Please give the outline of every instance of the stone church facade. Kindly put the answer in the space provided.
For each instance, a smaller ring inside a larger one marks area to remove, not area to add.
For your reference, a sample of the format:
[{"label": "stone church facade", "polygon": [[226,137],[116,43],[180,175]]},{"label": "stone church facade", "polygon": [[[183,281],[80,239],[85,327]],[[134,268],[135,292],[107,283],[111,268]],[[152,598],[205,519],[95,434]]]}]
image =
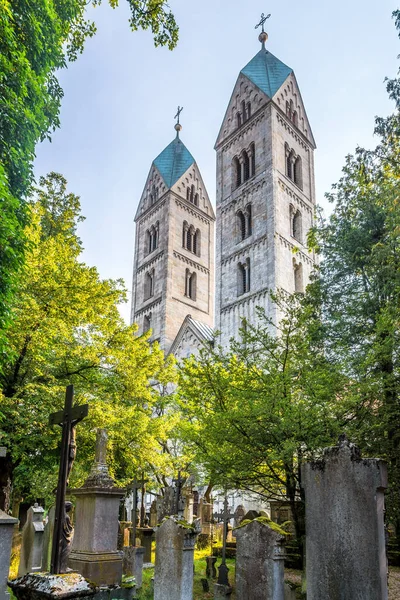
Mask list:
[{"label": "stone church facade", "polygon": [[[315,263],[315,256],[307,250],[306,237],[315,214],[314,157],[315,143],[294,72],[265,48],[267,33],[260,34],[261,49],[239,73],[215,146],[217,154],[216,237],[216,259],[214,268],[214,212],[195,160],[180,140],[178,124],[177,138],[153,161],[136,216],[136,239],[133,284],[132,319],[139,324],[139,333],[152,328],[152,339],[158,339],[164,351],[183,357],[197,351],[204,343],[212,341],[213,329],[220,332],[219,343],[226,348],[231,337],[237,337],[244,320],[256,322],[256,307],[261,306],[276,323],[279,317],[270,298],[270,291],[281,289],[291,293],[304,291]],[[213,316],[215,298],[215,323]]]}]

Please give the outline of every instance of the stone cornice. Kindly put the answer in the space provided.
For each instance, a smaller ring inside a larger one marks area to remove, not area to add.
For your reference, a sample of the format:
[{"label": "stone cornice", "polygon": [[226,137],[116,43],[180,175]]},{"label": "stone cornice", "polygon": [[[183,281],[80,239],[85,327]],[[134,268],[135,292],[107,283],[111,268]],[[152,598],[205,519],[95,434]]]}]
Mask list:
[{"label": "stone cornice", "polygon": [[145,306],[138,310],[134,313],[134,321],[136,321],[136,317],[140,316],[161,303],[162,301],[162,295],[160,295],[152,301],[151,302],[145,301],[147,302]]},{"label": "stone cornice", "polygon": [[135,220],[136,223],[142,222],[144,223],[150,219],[153,218],[156,213],[165,205],[167,198],[167,192],[158,200],[152,205],[139,215]]},{"label": "stone cornice", "polygon": [[310,152],[310,143],[307,144],[304,140],[303,136],[290,125],[286,117],[285,117],[277,111],[276,115],[279,123],[283,126],[302,148],[308,152]]},{"label": "stone cornice", "polygon": [[256,176],[249,180],[244,184],[235,189],[229,196],[227,196],[219,206],[221,213],[222,214],[230,210],[231,210],[232,206],[240,201],[244,202],[261,188],[266,185],[265,170],[262,174]]},{"label": "stone cornice", "polygon": [[144,270],[145,270],[150,267],[158,261],[164,254],[164,250],[162,250],[158,252],[158,253],[147,260],[139,266],[138,267],[136,272],[138,274]]},{"label": "stone cornice", "polygon": [[178,258],[178,259],[194,268],[207,274],[209,274],[209,270],[208,268],[201,265],[197,262],[182,254],[174,250],[173,253],[174,257]]},{"label": "stone cornice", "polygon": [[240,256],[240,255],[244,254],[248,255],[250,249],[257,247],[261,245],[268,246],[268,235],[263,235],[263,236],[252,241],[250,235],[249,242],[245,245],[239,249],[232,253],[228,257],[221,259],[221,265],[225,265],[229,264],[233,261],[237,260]]},{"label": "stone cornice", "polygon": [[[280,177],[278,177],[278,184],[285,193],[290,196],[292,200],[293,200],[300,206],[305,210],[311,214],[313,214],[313,206],[310,200],[304,195],[304,199],[299,196],[295,191],[291,189],[287,183]],[[301,193],[301,190],[297,190]]]},{"label": "stone cornice", "polygon": [[263,120],[265,116],[265,111],[266,105],[263,105],[259,110],[239,128],[235,130],[223,141],[219,144],[214,147],[218,151],[222,147],[222,152],[226,152],[235,144],[240,141],[253,129],[257,126],[259,122]]},{"label": "stone cornice", "polygon": [[210,222],[215,221],[214,217],[205,213],[193,204],[181,197],[180,197],[172,192],[176,205],[183,209],[187,212],[205,223],[209,224]]},{"label": "stone cornice", "polygon": [[225,312],[229,312],[237,306],[247,304],[257,298],[265,298],[266,295],[270,293],[271,289],[269,287],[265,287],[258,291],[257,292],[244,294],[238,297],[238,299],[226,305],[221,308],[221,315]]},{"label": "stone cornice", "polygon": [[[276,236],[279,240],[282,245],[291,250],[292,254],[297,254],[301,256],[301,257],[307,264],[311,266],[315,266],[316,264],[315,260],[306,254],[300,247],[304,245],[299,242],[297,244],[293,243],[278,233],[276,233]],[[295,249],[298,249],[296,253]]]}]

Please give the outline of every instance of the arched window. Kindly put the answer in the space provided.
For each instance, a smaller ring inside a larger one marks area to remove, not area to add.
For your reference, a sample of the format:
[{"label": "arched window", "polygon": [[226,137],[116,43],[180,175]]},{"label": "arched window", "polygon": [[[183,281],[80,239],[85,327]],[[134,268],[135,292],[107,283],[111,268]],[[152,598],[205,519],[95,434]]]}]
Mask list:
[{"label": "arched window", "polygon": [[145,301],[154,295],[154,268],[153,270],[146,273],[145,275],[144,296]]},{"label": "arched window", "polygon": [[238,157],[234,157],[233,162],[233,174],[235,185],[235,187],[239,187],[242,183],[241,178],[241,165],[239,160]]},{"label": "arched window", "polygon": [[187,234],[189,226],[188,225],[187,221],[185,221],[183,222],[182,235],[182,247],[185,248],[187,247]]},{"label": "arched window", "polygon": [[286,114],[290,119],[290,106],[289,101],[286,101]]},{"label": "arched window", "polygon": [[253,142],[250,146],[250,177],[253,177],[255,174],[255,145]]},{"label": "arched window", "polygon": [[246,181],[249,179],[250,175],[250,163],[248,153],[244,150],[242,154],[243,155],[244,165],[244,181]]},{"label": "arched window", "polygon": [[238,263],[238,295],[241,295],[250,291],[250,260],[248,257],[244,263]]},{"label": "arched window", "polygon": [[238,211],[237,215],[238,221],[239,241],[245,240],[246,236],[246,220],[244,215],[242,211]]},{"label": "arched window", "polygon": [[151,327],[151,313],[148,313],[150,314],[144,316],[143,327],[143,333],[146,333]]},{"label": "arched window", "polygon": [[298,209],[293,216],[292,225],[292,234],[295,239],[301,242],[302,240],[302,217],[301,213]]},{"label": "arched window", "polygon": [[302,160],[300,156],[297,156],[293,164],[293,180],[296,185],[300,188],[302,189]]},{"label": "arched window", "polygon": [[252,206],[253,205],[249,204],[246,207],[245,213],[246,219],[246,237],[250,236],[252,233]]},{"label": "arched window", "polygon": [[193,300],[196,300],[196,281],[197,277],[195,272],[190,272],[189,269],[186,269],[185,274],[185,296]]},{"label": "arched window", "polygon": [[292,153],[287,151],[286,152],[286,175],[291,179],[293,178],[292,161]]},{"label": "arched window", "polygon": [[297,111],[294,111],[292,117],[293,124],[297,127],[298,127],[298,115]]},{"label": "arched window", "polygon": [[241,114],[238,112],[236,116],[237,124],[238,129],[242,124]]},{"label": "arched window", "polygon": [[147,229],[145,236],[145,254],[149,254],[151,252],[152,244],[151,232],[148,230]]},{"label": "arched window", "polygon": [[190,200],[190,187],[188,186],[186,190],[186,198],[189,202]]},{"label": "arched window", "polygon": [[195,206],[198,206],[199,204],[199,195],[197,192],[194,197],[194,202]]},{"label": "arched window", "polygon": [[251,104],[249,101],[247,104],[247,118],[249,119],[251,116]]},{"label": "arched window", "polygon": [[244,100],[241,102],[242,114],[243,121],[244,123],[247,119],[246,108],[246,104]]},{"label": "arched window", "polygon": [[295,293],[303,293],[304,291],[303,274],[303,268],[302,263],[297,264],[294,258],[293,262],[294,268],[294,283]]},{"label": "arched window", "polygon": [[200,249],[201,237],[201,233],[199,229],[197,229],[194,235],[193,240],[193,252],[198,256],[200,256]]},{"label": "arched window", "polygon": [[194,203],[194,197],[195,189],[193,184],[191,185],[190,194],[190,202],[193,203]]}]

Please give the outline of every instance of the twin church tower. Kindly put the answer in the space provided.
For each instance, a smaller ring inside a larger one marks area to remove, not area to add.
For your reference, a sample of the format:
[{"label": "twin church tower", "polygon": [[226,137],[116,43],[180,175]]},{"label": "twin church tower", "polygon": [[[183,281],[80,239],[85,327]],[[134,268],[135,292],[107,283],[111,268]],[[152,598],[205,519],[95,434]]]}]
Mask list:
[{"label": "twin church tower", "polygon": [[215,146],[217,154],[217,185],[215,214],[196,161],[180,138],[179,109],[175,138],[152,163],[135,217],[136,227],[131,320],[139,325],[139,334],[151,329],[151,340],[158,340],[164,351],[182,358],[194,353],[207,341],[211,341],[215,330],[220,332],[219,343],[226,348],[231,337],[237,337],[244,319],[251,323],[256,321],[256,307],[260,306],[276,321],[275,307],[270,300],[270,290],[283,289],[290,293],[303,291],[313,268],[315,258],[306,247],[306,235],[312,224],[315,208],[314,169],[313,155],[315,144],[294,72],[266,49],[267,34],[263,30],[259,37],[262,48],[239,73]]}]

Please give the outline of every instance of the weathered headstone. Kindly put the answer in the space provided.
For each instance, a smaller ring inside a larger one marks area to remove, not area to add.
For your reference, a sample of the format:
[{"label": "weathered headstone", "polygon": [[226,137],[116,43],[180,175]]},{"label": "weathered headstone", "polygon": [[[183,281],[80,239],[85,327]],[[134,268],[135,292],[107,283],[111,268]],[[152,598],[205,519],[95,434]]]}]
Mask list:
[{"label": "weathered headstone", "polygon": [[48,512],[47,521],[44,528],[43,543],[42,566],[42,572],[50,572],[51,558],[52,544],[54,527],[55,515],[55,506],[53,505]]},{"label": "weathered headstone", "polygon": [[188,523],[192,523],[193,521],[193,511],[194,497],[193,493],[187,491],[184,497],[185,498],[184,513],[184,518]]},{"label": "weathered headstone", "polygon": [[141,545],[144,549],[144,557],[143,559],[146,564],[151,563],[152,541],[154,537],[154,529],[150,527],[145,527],[141,528],[138,528],[138,534],[140,538]]},{"label": "weathered headstone", "polygon": [[87,479],[82,487],[69,492],[76,497],[75,524],[75,534],[69,560],[69,566],[97,585],[119,585],[122,578],[122,553],[117,550],[118,526],[118,519],[120,499],[124,492],[123,489],[115,487],[113,479],[109,475],[106,458],[107,435],[104,429],[99,429],[97,433],[95,462]]},{"label": "weathered headstone", "polygon": [[197,532],[192,526],[178,524],[174,518],[170,517],[163,522],[156,532],[156,554],[154,584],[154,600],[193,600],[193,579],[194,549]]},{"label": "weathered headstone", "polygon": [[44,528],[43,518],[45,510],[36,503],[28,510],[27,519],[22,532],[20,560],[18,575],[19,578],[27,573],[33,573],[41,571],[42,565],[43,540]]},{"label": "weathered headstone", "polygon": [[14,527],[18,522],[18,519],[12,517],[0,509],[0,600],[9,600],[9,595],[7,592],[7,582],[10,564],[10,558],[12,546],[12,542]]},{"label": "weathered headstone", "polygon": [[126,576],[135,576],[136,589],[140,589],[142,586],[143,565],[144,559],[144,548],[140,546],[131,546],[123,548],[123,574]]},{"label": "weathered headstone", "polygon": [[175,505],[175,491],[173,487],[170,486],[165,488],[164,492],[164,496],[160,496],[157,500],[157,518],[159,524],[165,517],[169,516],[174,515]]},{"label": "weathered headstone", "polygon": [[236,554],[236,594],[237,600],[284,600],[284,547],[285,535],[271,528],[267,523],[257,520],[253,520],[235,530],[237,547]]},{"label": "weathered headstone", "polygon": [[246,513],[245,509],[243,505],[238,505],[235,510],[234,513],[234,527],[238,527],[243,519]]},{"label": "weathered headstone", "polygon": [[150,510],[150,527],[154,528],[155,527],[156,527],[158,523],[157,518],[157,502],[158,501],[154,500],[151,505]]},{"label": "weathered headstone", "polygon": [[306,499],[306,550],[307,600],[327,599],[332,600],[388,600],[387,582],[387,565],[385,547],[384,514],[384,491],[387,486],[387,472],[385,463],[377,459],[362,459],[358,448],[349,442],[345,436],[340,436],[338,446],[325,449],[322,460],[305,464],[302,470],[302,478]]}]

